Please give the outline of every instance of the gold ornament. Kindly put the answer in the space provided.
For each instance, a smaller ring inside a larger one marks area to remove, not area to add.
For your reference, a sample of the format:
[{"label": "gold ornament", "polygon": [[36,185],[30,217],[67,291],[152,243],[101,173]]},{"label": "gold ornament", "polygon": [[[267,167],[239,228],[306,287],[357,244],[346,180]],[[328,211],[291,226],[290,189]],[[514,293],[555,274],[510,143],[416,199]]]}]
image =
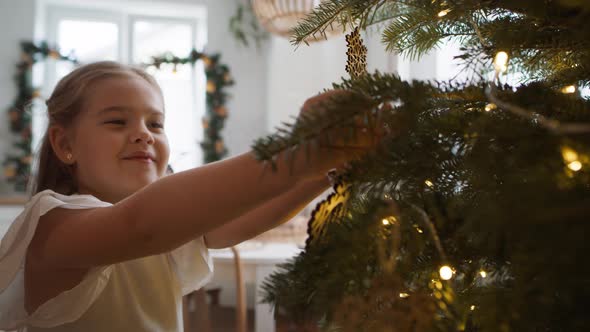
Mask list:
[{"label": "gold ornament", "polygon": [[217,140],[215,144],[215,150],[218,154],[222,154],[223,153],[225,148],[224,144],[222,140]]},{"label": "gold ornament", "polygon": [[204,56],[203,55],[202,60],[205,66],[205,68],[209,68],[211,66],[212,62],[210,58],[206,56]]},{"label": "gold ornament", "polygon": [[226,117],[227,115],[227,109],[224,107],[222,106],[215,109],[215,113],[221,117]]},{"label": "gold ornament", "polygon": [[22,52],[21,55],[21,60],[25,63],[30,67],[33,63],[33,58],[28,53]]},{"label": "gold ornament", "polygon": [[30,165],[32,161],[32,156],[30,155],[26,155],[28,156],[24,156],[19,160],[24,164]]},{"label": "gold ornament", "polygon": [[13,109],[9,111],[9,117],[11,122],[16,122],[18,120],[19,116],[19,114],[17,110]]},{"label": "gold ornament", "polygon": [[225,73],[224,76],[224,82],[228,83],[232,81],[232,78],[230,74],[229,73]]},{"label": "gold ornament", "polygon": [[306,241],[306,245],[317,242],[322,240],[326,233],[326,228],[328,224],[335,222],[345,216],[346,208],[350,195],[349,189],[351,185],[346,183],[341,179],[338,179],[334,186],[333,185],[334,192],[316,206],[312,212],[310,220],[308,222],[308,237]]},{"label": "gold ornament", "polygon": [[4,168],[4,177],[8,179],[8,178],[12,178],[16,176],[16,169],[14,166],[10,165]]},{"label": "gold ornament", "polygon": [[59,59],[60,57],[60,56],[59,52],[55,51],[56,50],[51,50],[48,54],[49,57],[53,59]]},{"label": "gold ornament", "polygon": [[216,86],[214,82],[210,80],[208,80],[207,83],[207,87],[206,89],[208,93],[212,93],[216,92]]},{"label": "gold ornament", "polygon": [[364,45],[357,26],[356,29],[346,36],[347,45],[348,49],[346,55],[347,53],[348,58],[346,67],[346,71],[350,74],[351,78],[357,78],[363,75],[367,72],[367,49]]}]

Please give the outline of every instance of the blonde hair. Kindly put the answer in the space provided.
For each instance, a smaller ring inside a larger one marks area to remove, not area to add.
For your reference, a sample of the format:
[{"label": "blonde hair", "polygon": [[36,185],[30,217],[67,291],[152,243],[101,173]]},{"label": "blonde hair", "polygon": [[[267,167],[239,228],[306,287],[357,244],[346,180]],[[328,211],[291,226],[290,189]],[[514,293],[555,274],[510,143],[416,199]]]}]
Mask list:
[{"label": "blonde hair", "polygon": [[124,78],[133,77],[142,78],[156,88],[161,95],[161,89],[153,77],[141,68],[110,61],[103,61],[89,64],[79,67],[61,79],[58,83],[50,97],[46,102],[48,118],[48,125],[36,157],[35,167],[33,168],[28,188],[29,195],[32,196],[44,190],[49,189],[65,195],[70,195],[78,191],[74,173],[74,167],[63,163],[56,155],[51,145],[49,137],[49,128],[55,125],[59,125],[65,128],[70,128],[81,112],[82,104],[90,86],[97,81],[110,78],[120,77]]}]

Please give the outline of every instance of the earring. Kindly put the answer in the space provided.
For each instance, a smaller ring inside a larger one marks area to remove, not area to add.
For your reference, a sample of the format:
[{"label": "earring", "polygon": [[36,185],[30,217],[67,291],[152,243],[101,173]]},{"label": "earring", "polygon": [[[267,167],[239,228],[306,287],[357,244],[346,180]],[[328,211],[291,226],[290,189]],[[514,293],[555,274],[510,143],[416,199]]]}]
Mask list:
[{"label": "earring", "polygon": [[71,153],[67,153],[66,158],[69,160],[73,159],[71,158],[73,157]]}]

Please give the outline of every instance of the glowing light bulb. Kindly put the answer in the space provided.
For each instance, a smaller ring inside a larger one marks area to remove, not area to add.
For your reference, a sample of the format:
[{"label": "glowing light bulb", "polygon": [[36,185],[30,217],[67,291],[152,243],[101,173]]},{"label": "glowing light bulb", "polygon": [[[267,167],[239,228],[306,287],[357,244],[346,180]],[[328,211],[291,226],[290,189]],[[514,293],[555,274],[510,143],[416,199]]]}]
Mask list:
[{"label": "glowing light bulb", "polygon": [[434,185],[430,180],[426,180],[425,183],[427,186],[432,188]]},{"label": "glowing light bulb", "polygon": [[568,169],[569,168],[573,171],[577,171],[581,170],[582,166],[581,162],[577,161],[570,162],[568,165]]},{"label": "glowing light bulb", "polygon": [[405,298],[409,297],[409,294],[407,293],[400,293],[399,296],[401,298]]},{"label": "glowing light bulb", "polygon": [[416,228],[417,232],[421,234],[423,233],[423,230],[421,228],[417,227]]},{"label": "glowing light bulb", "polygon": [[454,273],[452,268],[450,266],[446,265],[445,265],[440,268],[439,273],[441,277],[441,279],[446,280],[450,280],[453,276]]},{"label": "glowing light bulb", "polygon": [[396,223],[397,222],[397,218],[393,216],[392,216],[382,219],[382,224],[385,225],[392,225]]},{"label": "glowing light bulb", "polygon": [[438,13],[438,17],[443,17],[447,15],[450,11],[450,9],[447,9],[443,10]]},{"label": "glowing light bulb", "polygon": [[494,67],[497,72],[505,72],[507,69],[508,58],[508,54],[503,51],[499,51],[496,55],[494,59]]},{"label": "glowing light bulb", "polygon": [[482,270],[478,273],[480,274],[482,278],[486,278],[487,276],[487,275],[486,271]]},{"label": "glowing light bulb", "polygon": [[497,107],[497,105],[493,103],[490,103],[485,106],[485,111],[488,112],[489,112],[496,109]]},{"label": "glowing light bulb", "polygon": [[576,87],[574,85],[570,85],[561,89],[561,92],[565,94],[571,94],[576,92]]},{"label": "glowing light bulb", "polygon": [[476,306],[475,305],[471,305],[470,310],[473,311],[475,310]]}]

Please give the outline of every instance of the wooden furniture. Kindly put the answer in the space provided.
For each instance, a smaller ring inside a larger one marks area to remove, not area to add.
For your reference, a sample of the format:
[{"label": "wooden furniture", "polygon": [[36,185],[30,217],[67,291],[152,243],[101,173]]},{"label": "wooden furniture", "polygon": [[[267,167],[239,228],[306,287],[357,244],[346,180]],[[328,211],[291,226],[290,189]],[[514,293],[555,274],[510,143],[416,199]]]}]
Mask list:
[{"label": "wooden furniture", "polygon": [[[196,309],[194,317],[196,327],[195,331],[204,332],[212,332],[212,325],[210,317],[211,311],[207,299],[207,294],[211,299],[211,306],[219,306],[219,295],[220,289],[205,290],[204,287],[192,293],[187,295],[183,299],[183,306],[184,328],[184,332],[192,332],[191,316],[189,310],[190,303],[194,303]],[[235,332],[247,332],[247,316],[246,295],[242,264],[239,252],[234,246],[230,248],[233,255],[233,262],[235,271],[236,293],[236,315],[235,319],[236,323]]]}]

